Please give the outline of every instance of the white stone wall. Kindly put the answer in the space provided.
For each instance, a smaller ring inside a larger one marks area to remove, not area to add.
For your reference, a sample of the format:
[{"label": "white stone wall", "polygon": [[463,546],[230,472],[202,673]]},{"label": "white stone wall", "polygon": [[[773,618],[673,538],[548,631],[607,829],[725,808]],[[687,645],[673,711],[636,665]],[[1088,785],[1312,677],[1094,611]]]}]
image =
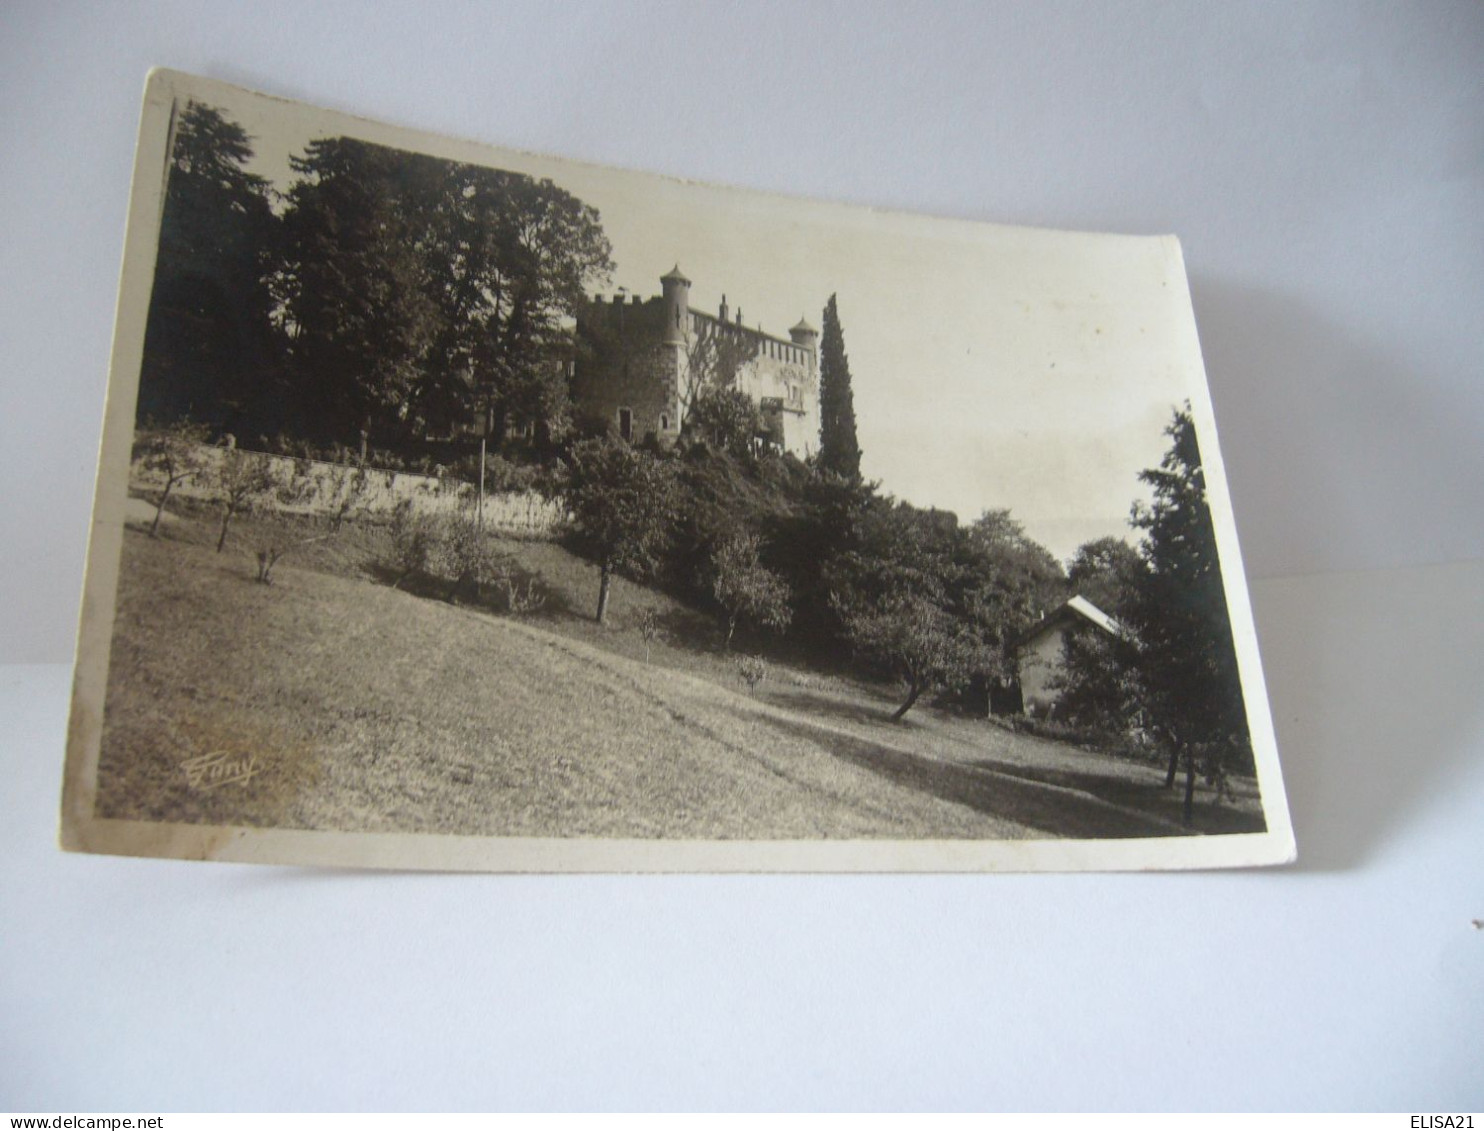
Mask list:
[{"label": "white stone wall", "polygon": [[[365,469],[363,485],[356,492],[352,480],[363,473],[352,467],[318,461],[243,451],[243,455],[266,461],[278,489],[272,505],[281,512],[314,515],[337,514],[348,498],[352,498],[347,517],[388,517],[403,500],[410,500],[416,513],[448,514],[476,506],[477,487],[457,479],[378,469]],[[486,493],[482,512],[487,529],[522,537],[543,538],[556,536],[566,523],[564,508],[534,492]],[[213,495],[212,481],[228,449],[202,445],[197,448],[204,470],[194,478],[176,485],[171,496],[205,500]],[[130,486],[138,491],[157,492],[164,487],[164,476],[147,471],[136,461],[131,468]]]}]

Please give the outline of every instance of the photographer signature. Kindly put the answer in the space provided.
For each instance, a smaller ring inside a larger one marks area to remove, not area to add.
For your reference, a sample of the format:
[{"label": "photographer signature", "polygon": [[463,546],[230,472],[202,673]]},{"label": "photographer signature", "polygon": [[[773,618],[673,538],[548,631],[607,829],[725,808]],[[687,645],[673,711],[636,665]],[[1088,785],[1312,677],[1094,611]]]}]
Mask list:
[{"label": "photographer signature", "polygon": [[198,790],[209,791],[226,784],[247,782],[262,771],[262,766],[255,755],[233,755],[226,751],[219,750],[191,757],[181,763],[191,787]]}]

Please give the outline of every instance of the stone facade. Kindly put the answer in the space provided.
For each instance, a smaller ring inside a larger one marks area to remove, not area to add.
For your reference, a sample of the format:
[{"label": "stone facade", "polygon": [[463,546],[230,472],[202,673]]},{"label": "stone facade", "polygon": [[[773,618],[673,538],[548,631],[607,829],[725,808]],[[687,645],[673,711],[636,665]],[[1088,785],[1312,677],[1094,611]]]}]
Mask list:
[{"label": "stone facade", "polygon": [[817,331],[801,319],[786,340],[743,325],[740,309],[732,316],[724,296],[716,316],[689,307],[690,281],[676,268],[661,279],[662,294],[645,299],[635,296],[598,297],[584,303],[578,312],[571,386],[577,414],[606,423],[616,434],[635,442],[651,437],[664,445],[677,439],[692,399],[707,387],[733,387],[747,394],[760,408],[769,441],[802,458],[817,450],[819,433]]}]

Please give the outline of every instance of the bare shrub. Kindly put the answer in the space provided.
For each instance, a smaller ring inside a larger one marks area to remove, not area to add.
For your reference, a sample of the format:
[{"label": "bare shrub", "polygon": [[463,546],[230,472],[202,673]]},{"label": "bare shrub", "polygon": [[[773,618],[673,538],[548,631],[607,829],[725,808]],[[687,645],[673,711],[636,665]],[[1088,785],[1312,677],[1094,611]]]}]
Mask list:
[{"label": "bare shrub", "polygon": [[522,585],[513,572],[507,569],[501,581],[505,591],[508,611],[515,615],[524,615],[539,611],[545,604],[546,594],[542,591],[536,578],[528,577]]},{"label": "bare shrub", "polygon": [[749,688],[754,689],[768,678],[769,666],[761,657],[751,656],[744,656],[737,659],[737,669],[739,675]]},{"label": "bare shrub", "polygon": [[273,581],[272,572],[275,565],[289,553],[306,545],[323,540],[330,535],[321,535],[314,537],[292,541],[285,544],[272,544],[259,548],[255,555],[258,565],[256,581],[265,585],[271,585]]},{"label": "bare shrub", "polygon": [[365,466],[337,466],[332,473],[333,492],[330,499],[331,531],[338,532],[345,520],[364,508],[370,488],[370,477]]},{"label": "bare shrub", "polygon": [[217,552],[224,551],[232,518],[241,513],[250,513],[254,506],[276,486],[268,457],[231,448],[224,452],[213,477],[213,496],[222,509],[220,532],[216,547]]},{"label": "bare shrub", "polygon": [[467,509],[438,520],[436,543],[432,552],[433,571],[450,583],[445,600],[453,603],[462,590],[471,586],[476,602],[480,599],[483,586],[504,581],[509,572],[509,556],[501,552],[487,533],[481,529],[473,513]]},{"label": "bare shrub", "polygon": [[411,499],[403,499],[394,508],[390,527],[391,547],[390,563],[399,571],[392,588],[397,588],[410,577],[429,570],[437,535],[434,522],[426,516],[416,513]]},{"label": "bare shrub", "polygon": [[645,646],[645,661],[649,663],[652,645],[663,636],[656,611],[653,607],[642,610],[639,620],[639,630]]},{"label": "bare shrub", "polygon": [[176,486],[200,475],[206,466],[201,452],[207,436],[207,426],[185,420],[161,426],[150,424],[136,434],[132,456],[145,471],[163,477],[164,485],[149,532],[151,537],[156,537],[167,500]]}]

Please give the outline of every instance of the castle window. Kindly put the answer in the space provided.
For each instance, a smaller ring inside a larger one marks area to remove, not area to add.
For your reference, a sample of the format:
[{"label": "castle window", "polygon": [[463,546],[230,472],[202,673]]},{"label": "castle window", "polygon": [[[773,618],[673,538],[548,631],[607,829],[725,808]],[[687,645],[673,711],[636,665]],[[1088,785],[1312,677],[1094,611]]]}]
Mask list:
[{"label": "castle window", "polygon": [[618,411],[619,430],[621,438],[626,441],[631,441],[633,428],[632,417],[632,409],[622,406]]},{"label": "castle window", "polygon": [[661,413],[660,422],[661,431],[668,431],[670,427],[670,423],[668,414]]}]

